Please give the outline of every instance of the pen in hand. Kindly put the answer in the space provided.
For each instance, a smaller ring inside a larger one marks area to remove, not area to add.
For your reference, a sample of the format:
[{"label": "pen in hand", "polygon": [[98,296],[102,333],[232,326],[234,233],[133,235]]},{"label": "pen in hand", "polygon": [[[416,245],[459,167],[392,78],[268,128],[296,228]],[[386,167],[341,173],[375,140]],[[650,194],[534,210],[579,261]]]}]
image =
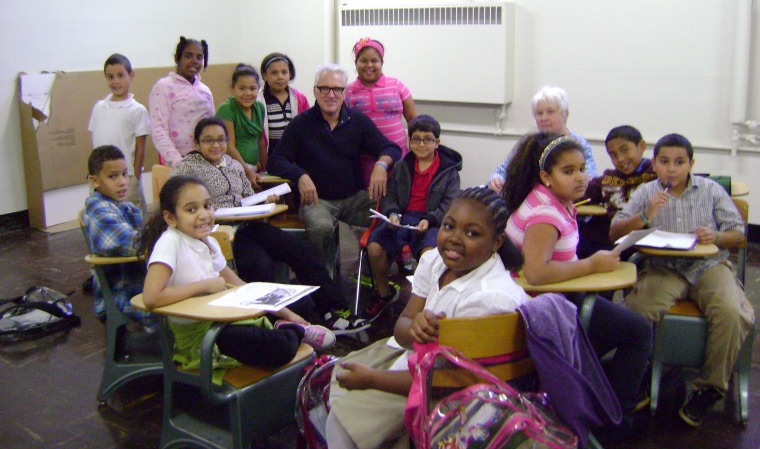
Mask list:
[{"label": "pen in hand", "polygon": [[669,189],[671,188],[672,184],[671,182],[667,182],[664,186],[664,193],[666,193],[667,194]]}]

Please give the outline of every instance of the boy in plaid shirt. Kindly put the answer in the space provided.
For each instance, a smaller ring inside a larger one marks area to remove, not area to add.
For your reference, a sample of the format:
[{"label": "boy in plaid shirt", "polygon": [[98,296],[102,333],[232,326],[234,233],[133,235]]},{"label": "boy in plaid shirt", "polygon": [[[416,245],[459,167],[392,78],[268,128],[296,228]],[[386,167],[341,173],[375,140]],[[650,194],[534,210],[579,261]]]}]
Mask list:
[{"label": "boy in plaid shirt", "polygon": [[[128,170],[124,154],[114,145],[104,145],[94,149],[88,160],[89,179],[94,191],[86,200],[83,218],[90,251],[103,256],[137,256],[138,248],[137,244],[143,224],[141,210],[132,203],[125,200],[129,182]],[[129,301],[135,295],[141,293],[145,274],[144,264],[139,262],[104,267],[117,307],[129,316],[149,330],[155,328],[156,322],[155,315],[132,308]],[[95,313],[99,316],[105,316],[105,307],[103,294],[96,276],[94,285],[95,303]]]}]

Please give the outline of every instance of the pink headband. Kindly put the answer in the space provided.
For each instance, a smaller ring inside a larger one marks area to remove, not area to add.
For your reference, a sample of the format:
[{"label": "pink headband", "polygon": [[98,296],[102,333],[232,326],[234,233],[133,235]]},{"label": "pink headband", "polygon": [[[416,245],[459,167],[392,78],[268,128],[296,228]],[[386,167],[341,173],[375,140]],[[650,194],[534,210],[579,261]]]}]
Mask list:
[{"label": "pink headband", "polygon": [[380,55],[381,59],[384,59],[384,47],[378,42],[368,37],[360,39],[355,45],[353,49],[356,58],[358,58],[360,51],[366,47],[371,47],[377,50]]}]

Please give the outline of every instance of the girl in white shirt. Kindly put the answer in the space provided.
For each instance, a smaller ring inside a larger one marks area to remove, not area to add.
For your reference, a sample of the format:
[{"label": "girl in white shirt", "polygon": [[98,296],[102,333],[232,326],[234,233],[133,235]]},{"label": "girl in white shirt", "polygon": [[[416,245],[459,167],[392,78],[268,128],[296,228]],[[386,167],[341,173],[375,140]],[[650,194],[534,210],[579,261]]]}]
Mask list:
[{"label": "girl in white shirt", "polygon": [[[214,224],[214,209],[211,196],[204,184],[197,177],[177,176],[169,179],[160,192],[160,209],[146,226],[141,243],[150,255],[143,293],[144,304],[150,308],[161,307],[196,296],[215,293],[225,289],[227,283],[240,286],[245,284],[227,265],[217,242],[210,234]],[[266,317],[235,323],[222,329],[216,343],[223,357],[215,361],[215,367],[224,368],[240,363],[268,367],[282,366],[292,359],[302,341],[318,349],[327,349],[335,343],[335,336],[326,328],[310,324],[289,309],[284,308],[272,314],[281,319],[273,326]],[[202,339],[212,322],[178,318],[168,318],[175,338],[174,360],[186,369],[198,368],[200,361],[200,348]]]},{"label": "girl in white shirt", "polygon": [[327,420],[327,440],[329,447],[353,448],[406,447],[409,440],[404,423],[404,407],[412,379],[407,367],[408,351],[415,341],[422,343],[435,340],[438,334],[438,320],[444,317],[483,316],[512,312],[530,297],[513,280],[507,270],[518,270],[522,264],[522,255],[505,236],[504,231],[508,216],[505,201],[496,193],[486,188],[472,188],[462,191],[443,219],[437,239],[437,251],[429,251],[422,256],[414,278],[411,298],[396,323],[393,339],[381,341],[347,356],[336,371],[330,394],[331,410]]}]

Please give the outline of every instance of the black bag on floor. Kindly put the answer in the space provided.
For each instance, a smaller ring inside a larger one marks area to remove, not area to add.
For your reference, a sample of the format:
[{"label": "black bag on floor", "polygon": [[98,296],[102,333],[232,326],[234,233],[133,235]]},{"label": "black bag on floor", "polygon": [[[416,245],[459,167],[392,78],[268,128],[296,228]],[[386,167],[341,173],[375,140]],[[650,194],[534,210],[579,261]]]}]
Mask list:
[{"label": "black bag on floor", "polygon": [[66,298],[74,293],[64,294],[46,287],[31,287],[23,296],[0,300],[0,341],[14,341],[24,339],[38,338],[52,333],[69,329],[80,324],[80,318],[74,313],[72,303]]}]

